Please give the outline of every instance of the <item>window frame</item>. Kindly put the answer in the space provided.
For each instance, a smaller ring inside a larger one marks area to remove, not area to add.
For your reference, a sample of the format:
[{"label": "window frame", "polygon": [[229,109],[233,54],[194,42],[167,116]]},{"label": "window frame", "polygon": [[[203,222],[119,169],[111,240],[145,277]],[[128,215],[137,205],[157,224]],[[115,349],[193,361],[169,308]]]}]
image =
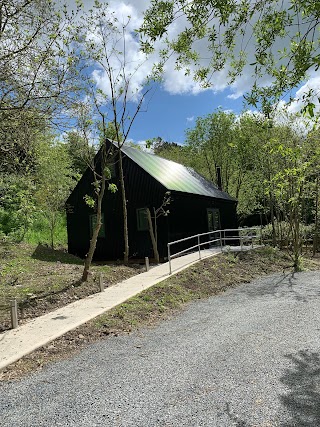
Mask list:
[{"label": "window frame", "polygon": [[[137,208],[136,210],[137,226],[137,230],[140,231],[147,231],[149,230],[149,226],[146,212],[148,208],[144,207],[142,208]],[[143,213],[146,216],[142,217]]]}]

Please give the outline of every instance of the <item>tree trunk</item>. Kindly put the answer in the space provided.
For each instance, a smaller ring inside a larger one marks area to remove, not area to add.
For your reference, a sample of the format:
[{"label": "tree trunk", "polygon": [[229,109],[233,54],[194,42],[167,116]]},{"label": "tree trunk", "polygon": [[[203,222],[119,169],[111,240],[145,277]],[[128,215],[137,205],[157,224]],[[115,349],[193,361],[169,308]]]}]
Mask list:
[{"label": "tree trunk", "polygon": [[149,208],[146,209],[148,222],[149,227],[149,231],[152,243],[155,261],[158,265],[160,261],[159,258],[159,254],[157,246],[157,244],[153,227],[151,215]]},{"label": "tree trunk", "polygon": [[54,231],[52,227],[51,227],[50,231],[51,247],[52,251],[54,248]]},{"label": "tree trunk", "polygon": [[297,206],[294,207],[293,216],[293,241],[294,263],[294,271],[300,271],[301,266],[300,265],[301,248],[300,227],[300,220]]},{"label": "tree trunk", "polygon": [[105,191],[105,183],[106,181],[104,176],[102,173],[102,178],[101,187],[100,191],[98,195],[97,206],[97,219],[95,228],[94,228],[92,237],[90,241],[90,245],[88,253],[85,260],[83,273],[82,276],[82,282],[87,281],[92,261],[93,257],[96,247],[97,240],[102,223],[102,201]]},{"label": "tree trunk", "polygon": [[56,223],[55,213],[52,213],[50,224],[50,230],[51,248],[53,251],[54,247],[54,234]]},{"label": "tree trunk", "polygon": [[129,249],[128,228],[127,206],[124,178],[123,169],[122,156],[120,148],[119,149],[119,168],[120,182],[122,199],[123,217],[124,242],[124,264],[127,265],[129,261]]},{"label": "tree trunk", "polygon": [[272,245],[275,247],[277,243],[276,238],[276,233],[274,215],[274,199],[271,193],[269,194],[270,200],[269,199],[270,207],[270,216],[272,227]]}]

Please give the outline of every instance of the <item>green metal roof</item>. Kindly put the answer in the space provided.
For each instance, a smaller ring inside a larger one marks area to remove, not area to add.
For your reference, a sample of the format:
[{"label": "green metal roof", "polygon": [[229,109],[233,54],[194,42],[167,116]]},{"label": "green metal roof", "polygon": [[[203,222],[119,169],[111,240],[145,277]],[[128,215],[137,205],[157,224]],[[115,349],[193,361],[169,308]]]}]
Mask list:
[{"label": "green metal roof", "polygon": [[149,174],[159,182],[168,190],[201,195],[233,201],[237,200],[224,192],[219,190],[213,183],[208,181],[191,168],[184,166],[180,164],[143,151],[139,149],[127,146],[123,146],[121,150],[127,156],[131,159]]}]

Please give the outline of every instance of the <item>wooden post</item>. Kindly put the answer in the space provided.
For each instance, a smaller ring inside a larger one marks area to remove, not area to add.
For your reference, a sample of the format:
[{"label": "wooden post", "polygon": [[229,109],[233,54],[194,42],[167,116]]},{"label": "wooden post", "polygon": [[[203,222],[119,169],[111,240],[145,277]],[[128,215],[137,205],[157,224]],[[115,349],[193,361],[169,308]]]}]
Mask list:
[{"label": "wooden post", "polygon": [[14,329],[18,327],[18,312],[17,301],[18,300],[14,299],[10,301],[11,305],[10,310],[11,308],[11,323],[12,329]]},{"label": "wooden post", "polygon": [[104,286],[102,274],[101,272],[99,275],[99,282],[100,292],[104,292]]},{"label": "wooden post", "polygon": [[149,258],[147,257],[145,257],[145,268],[147,273],[149,270],[149,266],[150,268],[149,263]]}]

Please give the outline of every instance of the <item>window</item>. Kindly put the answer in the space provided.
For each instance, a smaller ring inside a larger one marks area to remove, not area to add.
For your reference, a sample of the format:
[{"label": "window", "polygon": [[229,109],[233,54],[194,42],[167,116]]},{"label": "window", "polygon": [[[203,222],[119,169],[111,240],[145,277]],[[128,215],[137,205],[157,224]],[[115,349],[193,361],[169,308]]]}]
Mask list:
[{"label": "window", "polygon": [[219,209],[213,208],[207,208],[207,213],[208,227],[208,231],[211,231],[218,230],[221,228],[220,223],[220,214]]},{"label": "window", "polygon": [[138,231],[145,231],[149,229],[148,222],[147,213],[147,209],[145,208],[138,208],[136,212],[137,214],[137,227]]},{"label": "window", "polygon": [[[92,237],[94,228],[95,228],[97,219],[97,215],[95,213],[94,215],[90,215],[89,219],[90,221],[90,237]],[[99,231],[98,237],[105,237],[105,228],[104,219],[104,215],[102,212],[102,224]]]}]

